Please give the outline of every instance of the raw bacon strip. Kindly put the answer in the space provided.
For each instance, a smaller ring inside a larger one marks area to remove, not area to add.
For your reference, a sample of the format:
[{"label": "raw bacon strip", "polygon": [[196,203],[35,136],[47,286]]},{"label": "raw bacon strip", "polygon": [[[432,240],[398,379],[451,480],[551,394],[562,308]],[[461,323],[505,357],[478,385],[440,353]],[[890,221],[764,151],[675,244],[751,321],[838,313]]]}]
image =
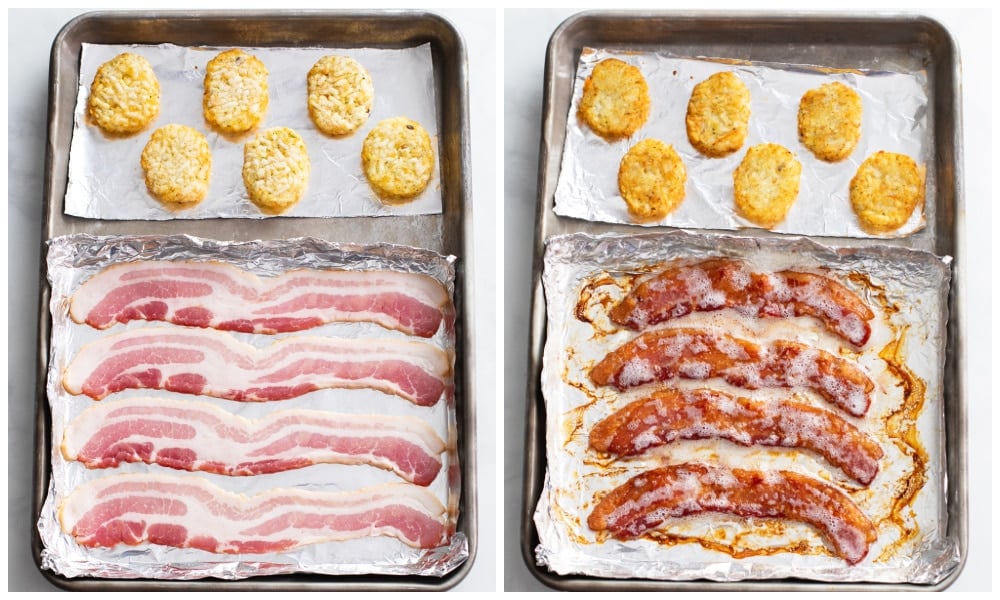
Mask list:
[{"label": "raw bacon strip", "polygon": [[588,526],[595,531],[608,530],[618,539],[632,539],[658,526],[666,519],[708,512],[732,514],[743,518],[777,518],[804,522],[818,529],[839,556],[850,564],[857,564],[867,555],[870,544],[877,539],[877,532],[873,524],[848,496],[835,487],[814,479],[790,471],[752,471],[695,463],[688,463],[651,470],[638,475],[605,496],[596,506],[588,519]]},{"label": "raw bacon strip", "polygon": [[623,456],[641,455],[646,449],[681,440],[720,438],[745,446],[758,445],[808,449],[820,455],[847,475],[866,485],[870,484],[878,472],[883,451],[876,442],[833,412],[792,401],[762,402],[705,389],[690,391],[663,389],[648,397],[632,402],[596,425],[590,435],[590,446],[596,450]]},{"label": "raw bacon strip", "polygon": [[243,401],[285,400],[322,388],[369,388],[400,396],[422,406],[434,405],[450,385],[451,365],[448,355],[437,347],[426,343],[389,340],[359,340],[312,337],[291,337],[276,342],[261,350],[238,341],[228,334],[211,330],[164,328],[144,328],[102,338],[83,347],[64,372],[63,385],[70,393],[87,395],[98,400],[112,393],[127,389],[157,389]]},{"label": "raw bacon strip", "polygon": [[312,410],[292,410],[276,411],[257,421],[250,421],[209,404],[160,398],[135,398],[96,404],[73,419],[63,435],[62,453],[69,460],[76,460],[91,468],[113,468],[124,462],[141,462],[190,471],[202,471],[232,476],[245,476],[285,471],[319,463],[367,464],[392,471],[408,481],[425,486],[433,482],[441,468],[440,454],[446,449],[443,441],[425,421],[411,417],[335,414]]},{"label": "raw bacon strip", "polygon": [[85,547],[113,547],[119,544],[134,545],[148,543],[227,554],[280,552],[311,544],[373,536],[392,536],[413,548],[434,548],[446,540],[445,509],[433,494],[423,487],[402,483],[382,485],[349,492],[333,493],[288,489],[271,490],[251,497],[228,492],[199,478],[133,474],[102,478],[80,485],[60,506],[59,517],[62,528]]},{"label": "raw bacon strip", "polygon": [[855,416],[863,416],[868,408],[874,384],[859,367],[827,352],[794,342],[778,340],[765,347],[728,335],[704,330],[680,328],[654,331],[639,336],[610,353],[591,370],[591,381],[600,386],[613,385],[622,390],[653,381],[666,381],[677,377],[703,380],[719,376],[731,384],[745,389],[806,387],[814,390],[829,402]]},{"label": "raw bacon strip", "polygon": [[164,321],[180,325],[267,334],[298,331],[337,321],[366,321],[421,337],[433,337],[445,317],[454,318],[450,300],[444,285],[427,275],[384,271],[296,270],[271,278],[259,278],[234,266],[215,262],[142,261],[115,265],[105,269],[82,284],[72,296],[70,314],[73,320],[100,329],[135,320]]},{"label": "raw bacon strip", "polygon": [[696,264],[671,268],[640,284],[620,303],[609,312],[612,322],[640,331],[650,325],[683,316],[695,311],[709,311],[730,308],[748,316],[773,317],[811,316],[821,320],[827,329],[858,347],[865,346],[872,331],[869,324],[875,315],[860,298],[838,282],[824,276],[801,272],[753,273],[741,262],[723,259],[713,259]]}]

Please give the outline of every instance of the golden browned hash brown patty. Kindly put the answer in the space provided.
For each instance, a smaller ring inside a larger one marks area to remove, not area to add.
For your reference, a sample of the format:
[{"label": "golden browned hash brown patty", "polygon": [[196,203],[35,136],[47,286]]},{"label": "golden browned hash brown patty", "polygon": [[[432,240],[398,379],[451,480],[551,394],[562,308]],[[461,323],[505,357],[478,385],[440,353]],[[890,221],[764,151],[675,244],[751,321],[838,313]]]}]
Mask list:
[{"label": "golden browned hash brown patty", "polygon": [[581,117],[596,134],[611,140],[631,136],[645,123],[649,115],[650,101],[648,85],[641,71],[636,67],[620,60],[610,58],[597,63],[589,77],[585,80],[579,110]]},{"label": "golden browned hash brown patty", "polygon": [[689,141],[699,153],[709,157],[723,157],[739,149],[743,144],[747,135],[750,112],[750,92],[744,83],[732,72],[719,72],[709,77],[695,86],[689,101],[686,118],[686,125]]},{"label": "golden browned hash brown patty", "polygon": [[866,159],[861,165],[852,180],[850,186],[850,198],[853,209],[857,216],[862,229],[871,234],[882,234],[892,232],[904,225],[909,219],[916,207],[924,202],[924,182],[922,174],[914,160],[906,155],[883,151],[879,151]]},{"label": "golden browned hash brown patty", "polygon": [[374,98],[374,88],[371,76],[361,64],[351,57],[331,55],[320,58],[307,74],[308,108],[311,119],[319,130],[330,135],[344,135],[354,132],[366,122],[371,112]]},{"label": "golden browned hash brown patty", "polygon": [[122,53],[100,66],[92,83],[88,100],[88,114],[95,124],[107,133],[120,135],[135,133],[143,129],[156,118],[160,109],[160,85],[149,61],[142,56],[130,53]]},{"label": "golden browned hash brown patty", "polygon": [[660,220],[676,209],[684,199],[686,190],[686,169],[684,163],[673,147],[655,139],[644,139],[631,148],[622,159],[618,174],[618,183],[620,192],[626,203],[629,212],[637,221],[649,221]]},{"label": "golden browned hash brown patty", "polygon": [[245,144],[244,149],[243,179],[251,201],[266,212],[274,213],[283,212],[298,202],[304,194],[307,187],[310,173],[310,161],[306,145],[300,136],[289,128],[280,127],[263,130],[257,133],[253,140]]},{"label": "golden browned hash brown patty", "polygon": [[397,203],[411,199],[418,195],[427,187],[432,175],[434,164],[434,156],[429,134],[419,123],[405,117],[397,117],[381,121],[367,135],[362,148],[362,165],[367,179],[380,198],[387,203]]},{"label": "golden browned hash brown patty", "polygon": [[763,228],[772,228],[784,220],[798,195],[802,165],[789,150],[778,144],[766,143],[750,147],[745,156],[734,172],[734,195],[736,207],[740,215]]},{"label": "golden browned hash brown patty", "polygon": [[232,49],[219,54],[207,63],[204,81],[203,110],[206,121],[215,129],[223,133],[236,134],[246,132],[258,126],[265,115],[269,103],[268,84],[268,72],[264,64],[255,56],[246,53],[238,49]]},{"label": "golden browned hash brown patty", "polygon": [[208,143],[204,135],[192,128],[184,125],[170,124],[155,130],[143,150],[141,156],[141,163],[147,188],[154,197],[163,202],[172,204],[191,205],[201,202],[207,194],[211,168],[211,155]]},{"label": "golden browned hash brown patty", "polygon": [[798,130],[801,143],[819,159],[829,162],[838,162],[848,157],[853,151],[861,137],[862,105],[860,96],[857,92],[841,82],[831,82],[807,91],[801,98],[798,114]]}]

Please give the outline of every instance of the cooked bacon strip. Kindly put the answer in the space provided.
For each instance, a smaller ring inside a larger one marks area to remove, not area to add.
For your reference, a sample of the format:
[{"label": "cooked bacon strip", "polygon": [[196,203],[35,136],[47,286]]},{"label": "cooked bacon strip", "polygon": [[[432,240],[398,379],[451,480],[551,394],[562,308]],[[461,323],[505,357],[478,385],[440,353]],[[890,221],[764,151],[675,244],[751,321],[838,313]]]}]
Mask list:
[{"label": "cooked bacon strip", "polygon": [[312,410],[290,410],[276,411],[257,421],[250,421],[209,404],[161,398],[134,398],[96,404],[83,412],[70,423],[63,436],[62,453],[69,460],[76,460],[91,468],[113,468],[124,462],[141,462],[190,471],[202,471],[232,476],[245,476],[285,471],[320,463],[367,464],[392,471],[408,481],[425,486],[433,482],[441,468],[440,454],[446,449],[444,443],[429,425],[414,417],[336,414]]},{"label": "cooked bacon strip", "polygon": [[97,479],[79,486],[60,506],[59,517],[62,528],[85,547],[109,547],[147,543],[227,554],[280,552],[311,544],[375,536],[392,536],[413,548],[434,548],[446,540],[445,509],[433,494],[423,487],[402,483],[388,484],[347,492],[333,493],[288,489],[275,489],[250,497],[226,491],[200,478],[130,474]]},{"label": "cooked bacon strip", "polygon": [[876,442],[833,412],[792,401],[761,402],[708,389],[689,391],[664,389],[629,404],[597,424],[590,434],[590,446],[596,450],[623,456],[641,455],[646,449],[681,440],[720,438],[745,446],[758,445],[808,449],[820,455],[847,475],[866,485],[870,484],[878,472],[883,451]]},{"label": "cooked bacon strip", "polygon": [[262,278],[231,265],[214,262],[141,261],[111,266],[84,282],[71,297],[70,315],[74,321],[101,329],[133,320],[164,321],[180,325],[255,333],[294,332],[337,321],[366,321],[422,337],[433,337],[442,320],[454,316],[448,293],[440,282],[426,275],[385,271],[296,270],[274,277]]},{"label": "cooked bacon strip", "polygon": [[651,325],[686,315],[694,311],[712,311],[730,307],[747,316],[770,317],[812,316],[820,320],[827,329],[858,347],[865,346],[872,331],[869,324],[875,314],[860,298],[838,282],[824,276],[802,272],[754,273],[741,262],[724,259],[713,259],[696,264],[670,268],[638,285],[609,313],[613,322],[639,331]]},{"label": "cooked bacon strip", "polygon": [[702,380],[720,376],[730,384],[747,389],[804,387],[815,390],[826,400],[855,416],[863,416],[868,408],[874,384],[859,367],[827,352],[794,342],[778,340],[765,347],[724,334],[697,329],[678,328],[653,331],[639,336],[610,353],[591,370],[591,381],[600,386],[613,385],[622,390],[654,381],[666,381],[677,377]]},{"label": "cooked bacon strip", "polygon": [[238,341],[228,334],[211,330],[167,328],[144,328],[102,338],[83,347],[63,374],[63,385],[72,394],[86,394],[96,400],[125,389],[157,389],[243,401],[285,400],[322,388],[369,388],[400,396],[422,406],[434,405],[450,385],[451,365],[447,354],[431,344],[390,340],[359,340],[312,337],[292,337],[277,341],[260,350]]},{"label": "cooked bacon strip", "polygon": [[631,539],[659,526],[665,519],[709,512],[726,513],[747,518],[777,518],[804,522],[818,529],[839,556],[850,564],[857,564],[867,555],[870,544],[877,539],[877,532],[873,524],[848,496],[838,489],[821,481],[789,471],[752,471],[698,463],[687,463],[650,470],[634,477],[602,498],[588,518],[588,526],[594,531],[609,530],[617,539]]}]

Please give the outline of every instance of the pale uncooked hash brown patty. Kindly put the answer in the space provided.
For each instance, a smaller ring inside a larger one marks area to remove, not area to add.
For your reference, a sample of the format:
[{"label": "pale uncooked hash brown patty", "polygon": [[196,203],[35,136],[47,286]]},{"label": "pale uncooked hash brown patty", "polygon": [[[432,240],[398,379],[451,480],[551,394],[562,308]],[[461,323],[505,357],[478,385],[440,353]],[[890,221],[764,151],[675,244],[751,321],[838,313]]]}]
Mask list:
[{"label": "pale uncooked hash brown patty", "polygon": [[211,153],[205,136],[193,128],[183,125],[171,124],[159,128],[154,131],[141,154],[141,163],[147,188],[154,197],[165,203],[189,206],[201,202],[208,193],[211,165]]},{"label": "pale uncooked hash brown patty", "polygon": [[129,53],[121,53],[99,67],[92,83],[88,100],[88,115],[96,125],[109,134],[122,135],[135,133],[143,129],[156,118],[160,110],[160,85],[153,69],[148,60],[140,55]]},{"label": "pale uncooked hash brown patty", "polygon": [[682,160],[673,147],[655,139],[644,139],[631,148],[622,159],[618,174],[619,191],[625,201],[630,215],[639,221],[653,221],[662,219],[676,209],[684,199],[686,191],[686,168]]},{"label": "pale uncooked hash brown patty", "polygon": [[584,82],[582,98],[579,107],[579,112],[582,118],[594,132],[607,139],[612,140],[630,136],[636,132],[648,119],[650,108],[650,99],[648,85],[641,71],[636,67],[617,59],[610,58],[597,63],[590,75]]},{"label": "pale uncooked hash brown patty", "polygon": [[251,201],[267,213],[282,213],[300,201],[307,188],[310,174],[310,160],[305,143],[297,133],[288,128],[280,127],[263,130],[257,133],[254,139],[244,145],[243,179]]},{"label": "pale uncooked hash brown patty", "polygon": [[381,200],[390,203],[406,201],[420,194],[427,186],[431,178],[434,166],[434,156],[429,134],[419,123],[405,117],[396,117],[381,121],[367,135],[362,148],[362,166],[367,179]]},{"label": "pale uncooked hash brown patty", "polygon": [[789,149],[777,144],[766,143],[752,146],[734,172],[734,198],[736,207],[739,214],[755,224],[765,228],[773,228],[785,219],[798,196],[802,166]]},{"label": "pale uncooked hash brown patty", "polygon": [[903,154],[879,151],[867,158],[858,169],[850,184],[850,198],[853,209],[863,230],[871,234],[883,234],[890,233],[900,228],[908,221],[916,207],[924,202],[924,180],[920,169],[912,158]]},{"label": "pale uncooked hash brown patty", "polygon": [[258,126],[264,117],[269,103],[268,72],[264,64],[255,56],[246,53],[238,49],[233,49],[220,53],[207,63],[205,74],[203,97],[203,109],[204,117],[211,127],[223,133],[234,134],[244,133]]},{"label": "pale uncooked hash brown patty", "polygon": [[840,82],[831,82],[807,91],[800,100],[798,115],[798,132],[801,143],[819,159],[828,162],[839,162],[850,156],[861,137],[862,111],[862,103],[860,95],[854,90]]},{"label": "pale uncooked hash brown patty", "polygon": [[329,135],[345,135],[354,132],[366,122],[371,112],[374,98],[374,85],[369,72],[355,59],[345,56],[328,55],[319,59],[310,70],[307,76],[308,100],[308,108],[311,119],[319,130]]},{"label": "pale uncooked hash brown patty", "polygon": [[742,147],[747,135],[750,112],[750,92],[740,78],[731,71],[715,73],[694,87],[688,105],[686,117],[686,127],[689,140],[693,147],[703,155],[714,158],[722,157],[732,153]]}]

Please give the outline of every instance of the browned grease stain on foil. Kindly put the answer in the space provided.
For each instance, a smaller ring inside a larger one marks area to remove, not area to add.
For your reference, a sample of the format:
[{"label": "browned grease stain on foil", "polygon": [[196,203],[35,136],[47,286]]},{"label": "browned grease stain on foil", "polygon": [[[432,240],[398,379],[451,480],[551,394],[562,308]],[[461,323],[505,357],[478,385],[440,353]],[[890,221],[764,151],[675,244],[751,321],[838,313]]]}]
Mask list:
[{"label": "browned grease stain on foil", "polygon": [[920,440],[916,422],[922,411],[926,400],[926,384],[908,368],[903,354],[908,327],[903,327],[893,340],[886,345],[878,355],[886,362],[887,370],[898,379],[903,395],[903,401],[897,409],[884,418],[885,432],[901,452],[910,457],[913,462],[913,469],[898,482],[896,495],[889,514],[876,525],[888,522],[894,525],[900,531],[900,537],[885,548],[876,560],[888,560],[907,543],[915,539],[920,532],[919,526],[908,517],[913,515],[913,505],[919,492],[927,482],[929,455]]},{"label": "browned grease stain on foil", "polygon": [[575,315],[578,320],[591,326],[594,331],[593,339],[599,339],[619,330],[614,324],[609,322],[610,327],[602,326],[591,316],[595,311],[599,314],[606,315],[617,303],[609,290],[602,291],[601,288],[608,287],[621,289],[623,298],[632,289],[639,274],[628,274],[616,278],[605,272],[599,272],[585,279],[582,284],[575,309]]}]

